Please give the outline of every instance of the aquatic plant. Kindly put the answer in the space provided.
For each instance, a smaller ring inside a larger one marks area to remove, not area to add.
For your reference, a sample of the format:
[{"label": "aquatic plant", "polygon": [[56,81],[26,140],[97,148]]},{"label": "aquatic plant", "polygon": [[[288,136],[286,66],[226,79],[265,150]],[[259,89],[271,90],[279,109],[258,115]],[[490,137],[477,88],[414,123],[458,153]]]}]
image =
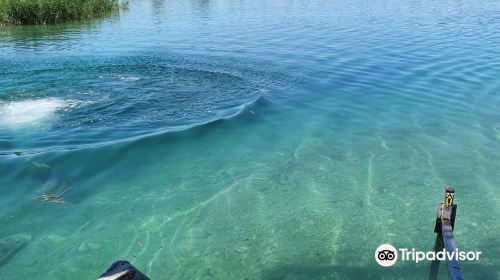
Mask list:
[{"label": "aquatic plant", "polygon": [[5,25],[10,24],[14,25],[45,24],[56,23],[70,20],[95,18],[119,10],[119,4],[118,0],[31,0],[0,0],[0,25]]}]

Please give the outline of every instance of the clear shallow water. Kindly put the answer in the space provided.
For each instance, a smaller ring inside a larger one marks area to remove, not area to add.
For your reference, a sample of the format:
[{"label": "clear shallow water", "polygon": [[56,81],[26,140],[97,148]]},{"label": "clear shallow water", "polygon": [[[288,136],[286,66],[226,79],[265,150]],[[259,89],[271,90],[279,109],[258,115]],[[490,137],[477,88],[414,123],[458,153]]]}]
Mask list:
[{"label": "clear shallow water", "polygon": [[[416,2],[410,1],[319,1],[255,1],[233,3],[229,1],[131,1],[130,10],[117,17],[99,21],[52,26],[0,29],[0,173],[0,238],[23,232],[24,247],[0,266],[0,279],[39,279],[95,278],[114,260],[127,259],[154,279],[366,279],[421,279],[427,276],[429,264],[399,263],[389,269],[381,269],[373,259],[373,252],[381,243],[424,250],[432,249],[435,208],[447,183],[456,186],[459,209],[455,235],[459,249],[483,251],[480,263],[462,263],[466,279],[500,279],[500,240],[498,174],[500,167],[499,58],[498,3],[491,1]],[[71,186],[62,196],[64,206],[32,199],[37,195],[62,192]]]}]

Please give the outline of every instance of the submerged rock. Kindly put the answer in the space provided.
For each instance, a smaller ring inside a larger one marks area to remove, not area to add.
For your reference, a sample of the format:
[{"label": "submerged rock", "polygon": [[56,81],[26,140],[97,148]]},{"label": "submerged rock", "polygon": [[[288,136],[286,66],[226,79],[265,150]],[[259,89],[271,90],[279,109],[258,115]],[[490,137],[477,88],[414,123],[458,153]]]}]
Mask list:
[{"label": "submerged rock", "polygon": [[84,241],[86,242],[81,243],[78,249],[78,252],[86,252],[89,250],[97,250],[101,249],[101,245],[100,244],[88,241]]},{"label": "submerged rock", "polygon": [[22,233],[18,234],[12,235],[0,239],[0,266],[2,266],[9,262],[15,254],[16,254],[24,248],[25,248],[28,243],[32,238],[32,235],[28,233]]}]

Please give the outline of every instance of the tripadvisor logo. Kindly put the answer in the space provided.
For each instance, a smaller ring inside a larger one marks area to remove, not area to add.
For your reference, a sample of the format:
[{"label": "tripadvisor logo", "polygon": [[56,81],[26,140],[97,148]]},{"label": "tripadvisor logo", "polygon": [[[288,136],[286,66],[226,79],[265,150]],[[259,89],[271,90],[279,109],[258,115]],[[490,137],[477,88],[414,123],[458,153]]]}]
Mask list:
[{"label": "tripadvisor logo", "polygon": [[397,262],[398,258],[402,261],[410,261],[418,263],[425,260],[430,261],[438,260],[441,261],[449,260],[470,261],[477,261],[480,259],[481,251],[468,251],[468,252],[456,250],[448,253],[444,248],[442,251],[427,251],[429,252],[420,251],[413,249],[401,248],[397,249],[390,244],[382,244],[375,250],[375,259],[380,266],[389,267],[393,265]]},{"label": "tripadvisor logo", "polygon": [[382,266],[387,267],[391,266],[395,264],[398,258],[398,256],[396,248],[389,244],[383,244],[379,246],[375,252],[375,258],[378,264]]}]

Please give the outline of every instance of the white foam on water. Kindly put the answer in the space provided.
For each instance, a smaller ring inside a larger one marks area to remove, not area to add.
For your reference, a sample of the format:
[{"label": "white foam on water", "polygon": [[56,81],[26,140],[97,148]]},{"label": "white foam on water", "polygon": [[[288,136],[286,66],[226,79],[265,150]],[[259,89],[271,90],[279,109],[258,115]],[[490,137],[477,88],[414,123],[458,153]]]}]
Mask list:
[{"label": "white foam on water", "polygon": [[9,128],[15,128],[27,126],[37,125],[50,119],[55,116],[56,112],[64,107],[71,106],[71,102],[65,100],[54,98],[46,98],[46,99],[0,102],[0,127]]},{"label": "white foam on water", "polygon": [[119,76],[119,79],[123,81],[136,81],[141,79],[139,77],[131,76]]}]

